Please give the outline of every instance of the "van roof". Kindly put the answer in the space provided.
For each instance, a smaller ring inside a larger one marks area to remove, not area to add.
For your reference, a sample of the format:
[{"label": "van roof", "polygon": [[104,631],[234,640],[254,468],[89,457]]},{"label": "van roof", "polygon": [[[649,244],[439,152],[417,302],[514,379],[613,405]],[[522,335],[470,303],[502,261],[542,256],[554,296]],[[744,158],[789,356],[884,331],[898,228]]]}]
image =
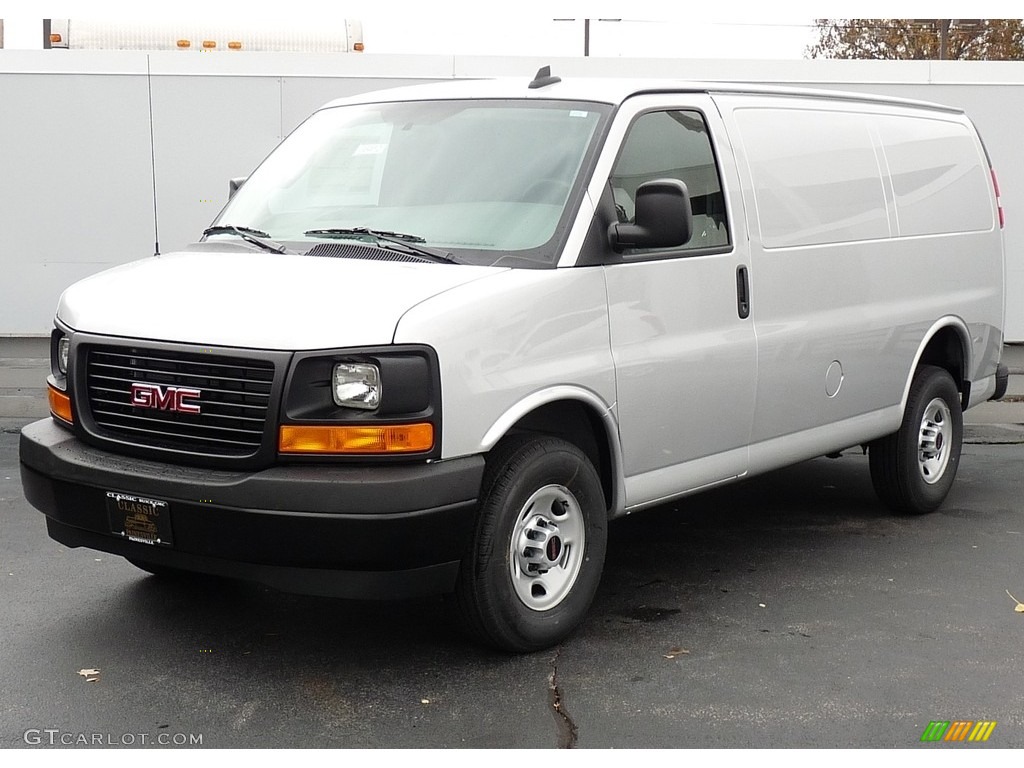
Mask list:
[{"label": "van roof", "polygon": [[657,93],[716,93],[794,96],[914,107],[962,114],[962,109],[930,102],[871,94],[778,85],[735,82],[690,81],[669,79],[645,79],[573,77],[530,88],[532,80],[523,78],[470,79],[435,82],[375,91],[331,101],[325,108],[343,105],[389,101],[409,101],[443,99],[467,99],[488,98],[509,99],[532,98],[588,101],[616,105],[635,95]]}]

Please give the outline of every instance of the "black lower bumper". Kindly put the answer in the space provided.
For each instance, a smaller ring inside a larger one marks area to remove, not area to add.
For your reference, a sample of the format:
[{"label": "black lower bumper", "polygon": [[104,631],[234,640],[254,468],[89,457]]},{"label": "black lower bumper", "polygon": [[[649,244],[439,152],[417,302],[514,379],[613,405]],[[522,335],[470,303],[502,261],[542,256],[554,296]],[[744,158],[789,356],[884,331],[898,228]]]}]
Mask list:
[{"label": "black lower bumper", "polygon": [[[484,466],[482,456],[419,465],[360,466],[312,465],[279,466],[256,472],[236,472],[177,466],[111,454],[87,445],[50,420],[42,420],[22,430],[20,449],[22,483],[27,500],[46,515],[50,537],[71,547],[84,546],[159,566],[252,580],[290,591],[363,599],[396,598],[448,591],[454,586],[460,560],[469,538]],[[168,503],[172,545],[140,543],[114,533],[106,499],[110,491]]]}]

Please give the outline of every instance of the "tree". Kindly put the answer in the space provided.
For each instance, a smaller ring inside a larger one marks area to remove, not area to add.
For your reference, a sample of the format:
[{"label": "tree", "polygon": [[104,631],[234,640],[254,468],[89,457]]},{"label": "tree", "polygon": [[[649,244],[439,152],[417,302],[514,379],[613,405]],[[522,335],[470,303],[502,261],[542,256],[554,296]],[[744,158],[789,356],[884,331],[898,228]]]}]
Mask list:
[{"label": "tree", "polygon": [[969,60],[1024,60],[1024,20],[1018,19],[815,19],[819,41],[808,47],[806,54],[809,58],[913,60],[946,59]]}]

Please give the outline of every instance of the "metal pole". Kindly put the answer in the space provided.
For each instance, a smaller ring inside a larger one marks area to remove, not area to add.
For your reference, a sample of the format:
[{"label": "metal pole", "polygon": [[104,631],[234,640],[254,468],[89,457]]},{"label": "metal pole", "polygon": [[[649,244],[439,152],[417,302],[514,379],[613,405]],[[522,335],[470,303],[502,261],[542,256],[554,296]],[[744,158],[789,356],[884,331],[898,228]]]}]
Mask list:
[{"label": "metal pole", "polygon": [[589,58],[590,46],[590,18],[584,18],[584,56]]}]

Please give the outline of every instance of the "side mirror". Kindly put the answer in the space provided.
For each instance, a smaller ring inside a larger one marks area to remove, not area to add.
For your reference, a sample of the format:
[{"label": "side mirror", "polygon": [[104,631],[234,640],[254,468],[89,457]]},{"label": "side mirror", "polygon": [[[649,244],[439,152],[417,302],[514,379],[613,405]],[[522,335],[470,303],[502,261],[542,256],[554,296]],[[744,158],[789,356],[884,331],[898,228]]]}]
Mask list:
[{"label": "side mirror", "polygon": [[238,177],[229,180],[229,195],[228,199],[231,200],[235,194],[247,180],[247,177]]},{"label": "side mirror", "polygon": [[680,180],[667,178],[647,182],[637,187],[635,201],[635,215],[633,223],[614,223],[609,226],[608,235],[610,245],[617,253],[627,248],[665,248],[685,245],[691,239],[693,230],[690,198],[686,185]]}]

